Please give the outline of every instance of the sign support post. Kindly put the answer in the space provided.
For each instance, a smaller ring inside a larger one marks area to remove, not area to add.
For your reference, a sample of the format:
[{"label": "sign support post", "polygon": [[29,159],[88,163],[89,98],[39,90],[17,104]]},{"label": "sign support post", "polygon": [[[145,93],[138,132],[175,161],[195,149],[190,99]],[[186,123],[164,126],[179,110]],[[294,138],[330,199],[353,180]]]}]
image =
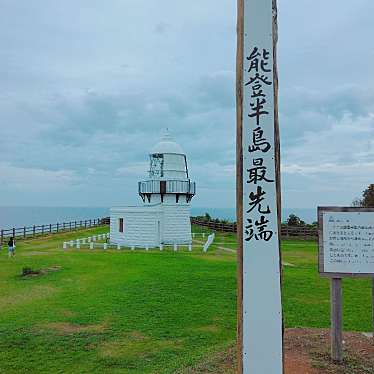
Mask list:
[{"label": "sign support post", "polygon": [[342,278],[331,278],[331,356],[333,360],[337,362],[341,362],[343,358],[343,348],[342,343],[343,339],[342,334]]},{"label": "sign support post", "polygon": [[276,56],[277,32],[277,7],[276,0],[238,0],[237,52],[237,196],[238,270],[238,374],[283,374],[283,338],[281,286],[280,225],[281,219],[279,134],[278,113],[278,82]]}]

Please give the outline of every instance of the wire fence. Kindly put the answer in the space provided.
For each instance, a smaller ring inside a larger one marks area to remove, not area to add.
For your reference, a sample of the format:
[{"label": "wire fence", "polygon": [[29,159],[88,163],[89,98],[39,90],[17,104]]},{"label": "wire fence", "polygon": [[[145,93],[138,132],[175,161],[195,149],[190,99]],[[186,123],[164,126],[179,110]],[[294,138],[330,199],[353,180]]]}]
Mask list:
[{"label": "wire fence", "polygon": [[[316,240],[318,237],[318,228],[315,226],[291,226],[282,224],[281,229],[281,238],[295,238],[307,240]],[[237,232],[237,223],[225,223],[210,221],[201,220],[191,217],[191,223],[200,226],[209,228],[214,231],[229,232]]]},{"label": "wire fence", "polygon": [[0,245],[2,245],[11,237],[19,240],[21,239],[25,239],[57,233],[73,231],[81,229],[90,228],[105,225],[109,225],[110,221],[110,217],[105,217],[103,218],[85,220],[57,223],[44,224],[40,225],[26,226],[15,228],[1,229],[0,234]]},{"label": "wire fence", "polygon": [[[110,225],[110,217],[104,217],[95,219],[46,224],[40,225],[27,226],[15,228],[1,229],[0,234],[0,245],[3,245],[9,237],[14,237],[16,239],[25,239],[57,233],[66,232],[106,225]],[[291,226],[282,224],[281,231],[282,238],[296,238],[308,240],[314,240],[318,238],[318,231],[317,227],[311,226]],[[191,223],[200,226],[208,228],[214,231],[229,232],[235,233],[237,231],[237,227],[236,223],[225,223],[201,220],[191,217]]]}]

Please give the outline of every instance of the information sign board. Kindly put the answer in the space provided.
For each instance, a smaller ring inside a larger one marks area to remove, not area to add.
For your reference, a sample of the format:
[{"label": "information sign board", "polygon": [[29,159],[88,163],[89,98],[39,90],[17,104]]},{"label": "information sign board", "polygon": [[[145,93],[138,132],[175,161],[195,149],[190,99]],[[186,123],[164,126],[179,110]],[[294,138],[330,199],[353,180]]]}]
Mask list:
[{"label": "information sign board", "polygon": [[319,237],[319,272],[323,275],[330,276],[336,278],[349,276],[374,277],[374,208],[362,208],[318,207]]}]

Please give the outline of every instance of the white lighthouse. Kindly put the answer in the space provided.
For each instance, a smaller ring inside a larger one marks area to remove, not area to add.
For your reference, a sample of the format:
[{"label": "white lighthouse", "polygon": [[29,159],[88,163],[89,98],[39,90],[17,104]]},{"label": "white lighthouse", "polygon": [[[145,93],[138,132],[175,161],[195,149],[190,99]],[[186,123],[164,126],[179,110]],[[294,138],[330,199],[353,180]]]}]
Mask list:
[{"label": "white lighthouse", "polygon": [[147,179],[138,183],[138,192],[143,202],[143,206],[129,207],[131,206],[111,208],[110,236],[112,244],[117,244],[134,247],[154,247],[164,244],[191,244],[190,203],[192,198],[195,194],[195,182],[191,182],[189,174],[186,155],[180,145],[175,142],[168,131],[150,152],[150,165]]}]

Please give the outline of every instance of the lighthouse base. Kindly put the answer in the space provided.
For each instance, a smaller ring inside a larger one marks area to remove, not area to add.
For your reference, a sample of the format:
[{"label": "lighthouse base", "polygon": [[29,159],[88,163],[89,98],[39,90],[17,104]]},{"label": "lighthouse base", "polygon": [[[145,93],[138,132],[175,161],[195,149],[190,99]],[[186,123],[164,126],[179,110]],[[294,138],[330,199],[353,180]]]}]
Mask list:
[{"label": "lighthouse base", "polygon": [[159,203],[159,204],[134,207],[115,207],[111,209],[110,230],[110,240],[112,244],[117,244],[132,247],[156,247],[160,245],[177,244],[177,245],[188,244],[192,242],[191,234],[190,211],[190,204],[169,204]]}]

